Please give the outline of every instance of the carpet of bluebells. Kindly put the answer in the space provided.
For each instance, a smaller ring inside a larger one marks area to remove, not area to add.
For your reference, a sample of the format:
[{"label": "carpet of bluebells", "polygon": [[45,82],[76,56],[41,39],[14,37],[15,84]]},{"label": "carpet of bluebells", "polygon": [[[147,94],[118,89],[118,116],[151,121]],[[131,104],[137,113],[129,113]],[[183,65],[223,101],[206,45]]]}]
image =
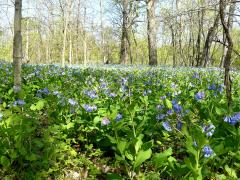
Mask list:
[{"label": "carpet of bluebells", "polygon": [[150,179],[236,179],[240,177],[240,83],[240,73],[236,71],[231,72],[233,79],[233,104],[231,110],[227,106],[223,82],[224,72],[220,69],[175,68],[163,67],[156,67],[152,68],[143,66],[127,67],[122,66],[84,67],[68,67],[64,68],[54,65],[23,65],[22,78],[22,90],[16,95],[13,91],[13,84],[12,65],[7,63],[0,63],[0,177],[12,179]]}]

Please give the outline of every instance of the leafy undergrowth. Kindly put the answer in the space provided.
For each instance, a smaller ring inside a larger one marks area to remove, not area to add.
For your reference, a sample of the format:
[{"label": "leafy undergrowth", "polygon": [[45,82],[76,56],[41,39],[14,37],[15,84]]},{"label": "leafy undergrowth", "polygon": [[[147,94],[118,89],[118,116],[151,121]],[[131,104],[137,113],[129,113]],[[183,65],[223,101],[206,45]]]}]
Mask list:
[{"label": "leafy undergrowth", "polygon": [[233,109],[228,110],[224,93],[223,78],[223,72],[219,69],[163,68],[109,66],[100,68],[90,67],[61,68],[57,66],[49,66],[29,65],[23,67],[22,91],[15,96],[13,92],[12,68],[10,64],[0,63],[0,177],[10,179],[161,179],[237,179],[240,175],[240,131],[239,127],[240,113],[240,90],[239,86],[240,74],[232,71],[233,79]]}]

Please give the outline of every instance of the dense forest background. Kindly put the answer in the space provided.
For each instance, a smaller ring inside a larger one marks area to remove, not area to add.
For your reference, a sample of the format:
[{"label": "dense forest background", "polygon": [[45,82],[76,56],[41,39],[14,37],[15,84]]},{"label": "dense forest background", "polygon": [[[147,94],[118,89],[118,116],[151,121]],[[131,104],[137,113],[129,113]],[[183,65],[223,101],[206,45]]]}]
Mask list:
[{"label": "dense forest background", "polygon": [[[148,18],[149,1],[124,0],[126,1],[112,0],[33,0],[35,1],[25,0],[23,4],[22,12],[23,62],[38,63],[42,63],[46,64],[53,63],[82,64],[101,64],[105,63],[138,64],[148,64]],[[152,25],[154,26],[157,52],[157,63],[161,65],[188,66],[210,66],[223,67],[223,62],[228,46],[221,22],[219,8],[219,0],[166,0],[164,1],[154,1],[153,17],[154,17]],[[0,59],[12,61],[13,21],[14,3],[9,0],[0,0]],[[228,1],[226,5],[225,13],[224,17],[229,26],[233,42],[233,50],[231,64],[236,67],[239,66],[240,50],[240,45],[239,8],[236,1]]]}]

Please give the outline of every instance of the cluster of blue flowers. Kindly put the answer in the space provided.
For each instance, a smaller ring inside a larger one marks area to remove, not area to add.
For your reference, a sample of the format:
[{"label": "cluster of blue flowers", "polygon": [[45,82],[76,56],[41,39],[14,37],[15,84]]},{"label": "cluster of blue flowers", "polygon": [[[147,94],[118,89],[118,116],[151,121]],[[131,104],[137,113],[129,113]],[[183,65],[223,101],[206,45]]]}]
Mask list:
[{"label": "cluster of blue flowers", "polygon": [[92,112],[97,110],[97,106],[95,105],[84,104],[83,107],[87,112]]},{"label": "cluster of blue flowers", "polygon": [[178,114],[180,114],[181,113],[183,109],[182,106],[177,103],[174,103],[173,106],[173,110]]},{"label": "cluster of blue flowers", "polygon": [[84,90],[83,93],[92,99],[94,99],[98,98],[98,96],[96,92],[97,91],[91,90]]},{"label": "cluster of blue flowers", "polygon": [[199,101],[199,100],[203,100],[205,97],[205,93],[203,92],[199,92],[195,94],[195,99]]},{"label": "cluster of blue flowers", "polygon": [[152,93],[152,90],[150,89],[146,90],[143,91],[143,96],[147,96],[147,95]]},{"label": "cluster of blue flowers", "polygon": [[209,145],[206,145],[206,147],[205,145],[203,149],[204,157],[208,158],[214,154],[214,152]]},{"label": "cluster of blue flowers", "polygon": [[115,119],[116,121],[120,121],[123,117],[122,114],[117,114],[116,118]]},{"label": "cluster of blue flowers", "polygon": [[211,84],[208,88],[208,90],[216,90],[217,89],[216,84]]},{"label": "cluster of blue flowers", "polygon": [[172,130],[171,126],[170,126],[169,122],[165,121],[162,123],[162,125],[166,131],[171,132]]},{"label": "cluster of blue flowers", "polygon": [[239,121],[240,123],[240,113],[237,113],[232,116],[226,116],[224,119],[224,121],[232,125],[236,125]]},{"label": "cluster of blue flowers", "polygon": [[76,100],[72,99],[68,99],[68,103],[72,106],[76,106],[78,104]]},{"label": "cluster of blue flowers", "polygon": [[36,96],[40,98],[44,98],[42,97],[46,96],[50,94],[50,90],[47,88],[42,89],[38,90]]},{"label": "cluster of blue flowers", "polygon": [[212,124],[208,124],[210,125],[204,125],[203,128],[203,132],[206,133],[207,136],[210,137],[212,136],[215,130],[215,126]]},{"label": "cluster of blue flowers", "polygon": [[19,99],[15,101],[14,100],[13,106],[18,106],[16,105],[22,106],[26,104],[27,103],[23,100]]},{"label": "cluster of blue flowers", "polygon": [[162,120],[167,116],[164,114],[160,114],[156,115],[156,120]]}]

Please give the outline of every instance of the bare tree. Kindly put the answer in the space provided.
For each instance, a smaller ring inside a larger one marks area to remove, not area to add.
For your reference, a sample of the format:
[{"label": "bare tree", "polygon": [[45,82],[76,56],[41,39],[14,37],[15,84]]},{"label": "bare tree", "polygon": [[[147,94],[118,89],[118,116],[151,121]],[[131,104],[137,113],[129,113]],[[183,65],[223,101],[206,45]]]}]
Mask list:
[{"label": "bare tree", "polygon": [[21,89],[21,73],[22,55],[22,40],[21,29],[22,11],[22,0],[15,0],[15,5],[14,24],[14,30],[13,49],[13,59],[14,77],[14,92],[16,93],[20,91]]},{"label": "bare tree", "polygon": [[127,41],[128,37],[128,11],[127,13],[128,9],[128,0],[123,0],[122,3],[122,29],[121,42],[120,59],[120,63],[122,64],[126,64],[128,61],[128,39]]},{"label": "bare tree", "polygon": [[157,50],[156,33],[156,28],[155,11],[155,6],[156,0],[147,0],[147,13],[148,29],[148,42],[149,60],[149,65],[157,65]]},{"label": "bare tree", "polygon": [[210,52],[212,43],[214,39],[214,37],[216,33],[217,27],[218,29],[219,19],[220,17],[218,13],[216,17],[217,18],[215,18],[213,26],[209,28],[208,33],[206,38],[204,47],[203,52],[203,56],[201,65],[202,65],[204,61],[204,67],[206,67],[210,60]]},{"label": "bare tree", "polygon": [[227,4],[226,0],[220,0],[219,10],[220,16],[221,21],[226,38],[226,39],[228,46],[226,54],[224,61],[225,74],[224,83],[226,87],[226,92],[228,103],[228,107],[230,107],[232,103],[232,82],[230,74],[230,67],[232,54],[233,48],[233,43],[232,38],[230,32],[230,24],[225,22],[225,16],[226,2]]},{"label": "bare tree", "polygon": [[[233,26],[233,19],[236,7],[236,2],[237,1],[233,0],[230,3],[229,11],[228,15],[228,19],[227,23],[229,27],[229,30],[231,30]],[[227,45],[226,44],[226,37],[224,31],[223,34],[223,53],[220,64],[220,67],[222,67],[224,63],[224,60],[226,56],[228,49]]]}]

